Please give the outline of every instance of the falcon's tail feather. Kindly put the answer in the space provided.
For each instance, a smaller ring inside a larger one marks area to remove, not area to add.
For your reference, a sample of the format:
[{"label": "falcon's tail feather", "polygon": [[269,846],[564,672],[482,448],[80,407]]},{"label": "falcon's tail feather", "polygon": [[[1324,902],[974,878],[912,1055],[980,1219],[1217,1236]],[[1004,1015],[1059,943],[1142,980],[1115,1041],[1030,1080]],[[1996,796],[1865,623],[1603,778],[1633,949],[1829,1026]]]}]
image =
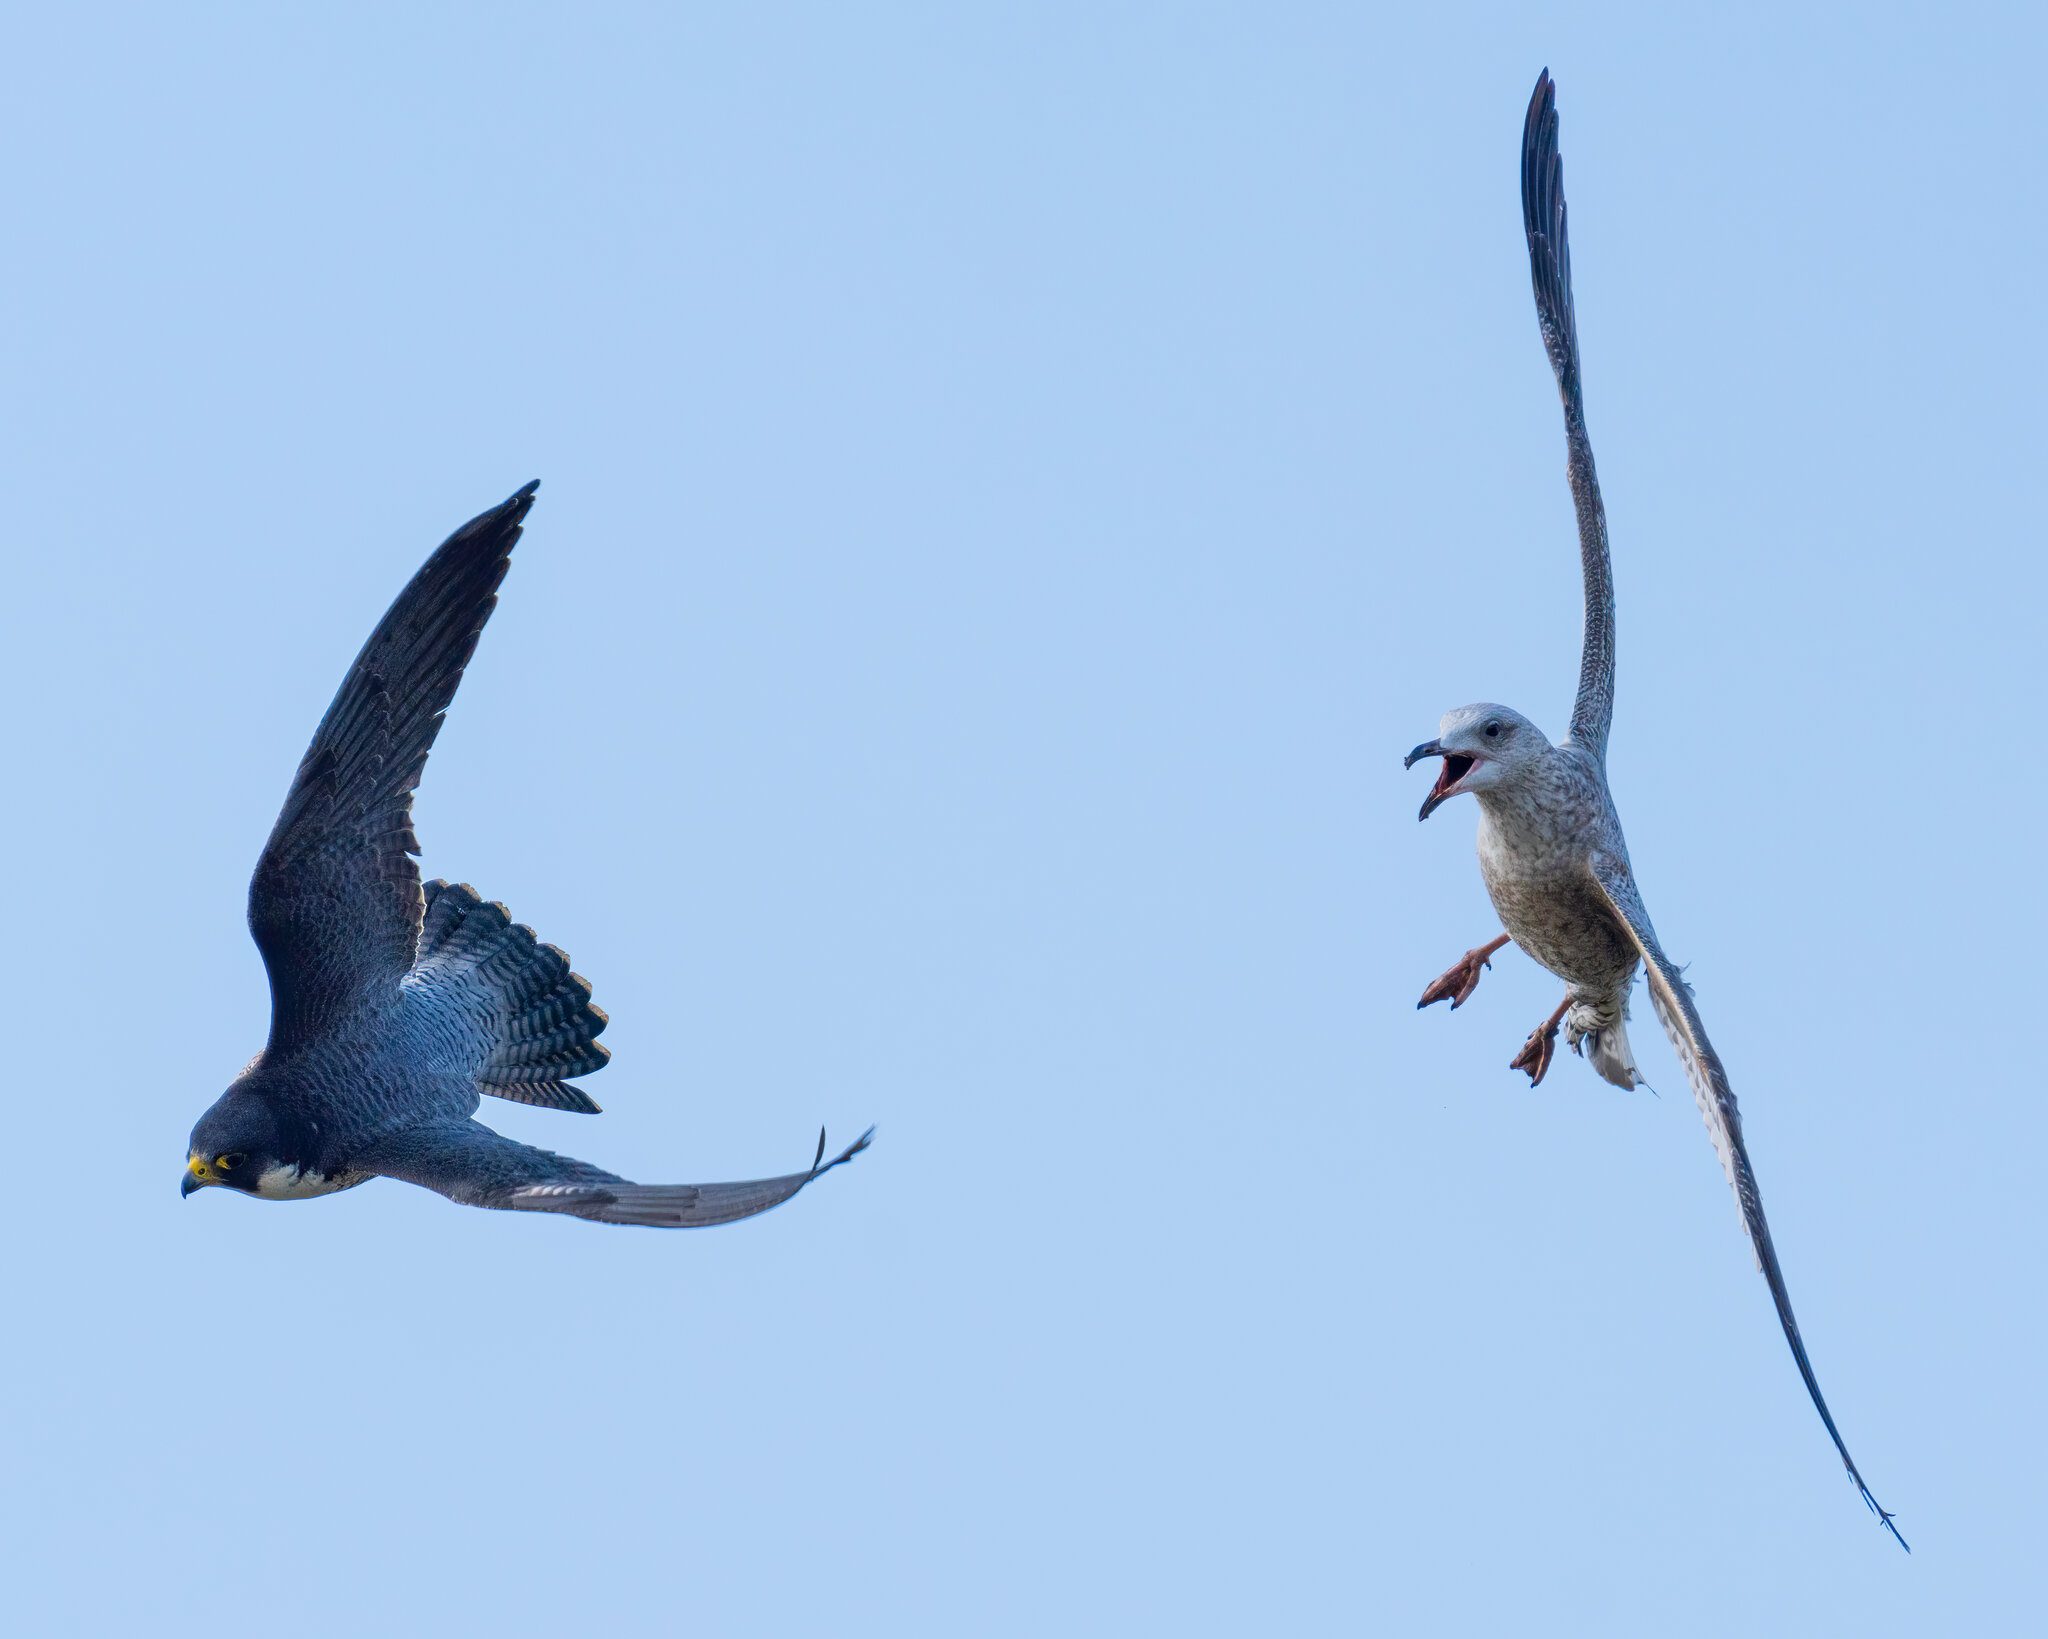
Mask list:
[{"label": "falcon's tail feather", "polygon": [[592,1002],[589,982],[571,971],[565,953],[538,940],[530,927],[514,923],[502,903],[484,902],[472,887],[438,880],[424,885],[425,911],[413,981],[452,988],[489,1039],[486,1059],[474,1074],[481,1090],[504,1099],[583,1113],[598,1113],[599,1105],[565,1079],[602,1069],[610,1053],[595,1040],[609,1021]]}]

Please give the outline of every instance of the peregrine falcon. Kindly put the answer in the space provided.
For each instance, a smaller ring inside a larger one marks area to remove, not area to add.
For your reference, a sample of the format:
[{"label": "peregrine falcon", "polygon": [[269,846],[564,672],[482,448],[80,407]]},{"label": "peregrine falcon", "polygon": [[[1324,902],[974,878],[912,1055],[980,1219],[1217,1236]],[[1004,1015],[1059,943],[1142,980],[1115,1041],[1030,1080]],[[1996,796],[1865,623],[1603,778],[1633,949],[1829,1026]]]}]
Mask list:
[{"label": "peregrine falcon", "polygon": [[459,529],[434,552],[387,612],[350,669],[301,763],[251,881],[248,920],[269,977],[273,1012],[268,1043],[193,1128],[181,1193],[216,1185],[272,1201],[325,1195],[383,1176],[422,1186],[469,1206],[557,1213],[606,1223],[697,1228],[747,1217],[777,1205],[868,1146],[873,1128],[827,1163],[823,1132],[811,1168],[777,1178],[697,1185],[647,1185],[502,1136],[473,1119],[483,1094],[574,1113],[600,1109],[573,1080],[602,1068],[610,1054],[596,1040],[608,1021],[562,953],[465,885],[420,881],[410,803],[442,720],[487,621],[538,485],[536,481]]},{"label": "peregrine falcon", "polygon": [[1678,1056],[1734,1194],[1744,1228],[1809,1397],[1861,1497],[1903,1548],[1906,1540],[1865,1483],[1828,1408],[1799,1330],[1749,1158],[1734,1092],[1681,970],[1662,949],[1639,892],[1606,775],[1606,753],[1614,706],[1615,606],[1606,521],[1584,415],[1554,85],[1546,68],[1526,110],[1521,163],[1523,211],[1540,332],[1562,399],[1567,437],[1567,474],[1577,513],[1584,608],[1581,670],[1569,734],[1554,746],[1534,723],[1505,706],[1477,703],[1444,714],[1438,737],[1412,749],[1405,764],[1440,757],[1442,766],[1418,816],[1424,820],[1452,796],[1473,793],[1480,807],[1478,846],[1482,877],[1506,932],[1467,954],[1425,990],[1418,1007],[1449,999],[1453,1011],[1469,999],[1493,953],[1512,939],[1569,987],[1562,1002],[1530,1035],[1511,1064],[1539,1084],[1550,1067],[1559,1029],[1605,1080],[1626,1089],[1642,1082],[1627,1034],[1628,997],[1639,967],[1646,971],[1651,1005]]}]

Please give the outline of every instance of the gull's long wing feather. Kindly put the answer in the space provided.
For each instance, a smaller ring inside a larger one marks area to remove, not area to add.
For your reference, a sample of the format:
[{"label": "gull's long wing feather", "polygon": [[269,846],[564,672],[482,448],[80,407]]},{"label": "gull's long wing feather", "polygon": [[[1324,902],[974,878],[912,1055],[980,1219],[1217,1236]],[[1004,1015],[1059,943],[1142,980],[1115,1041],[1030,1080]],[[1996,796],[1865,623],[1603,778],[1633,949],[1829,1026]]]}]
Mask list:
[{"label": "gull's long wing feather", "polygon": [[1662,952],[1627,863],[1596,855],[1592,872],[1620,924],[1625,928],[1644,960],[1653,1007],[1679,1058],[1736,1197],[1740,1213],[1802,1379],[1849,1474],[1863,1498],[1903,1548],[1907,1546],[1890,1513],[1882,1509],[1863,1480],[1827,1406],[1799,1331],[1744,1142],[1737,1103],[1723,1066],[1706,1033],[1690,991],[1679,971]]},{"label": "gull's long wing feather", "polygon": [[1545,348],[1557,380],[1564,408],[1568,450],[1567,471],[1579,529],[1584,590],[1584,625],[1581,672],[1571,723],[1571,738],[1604,761],[1613,708],[1615,653],[1615,610],[1607,528],[1591,447],[1584,420],[1580,373],[1554,85],[1546,68],[1539,77],[1527,111],[1522,152],[1522,200],[1536,306]]},{"label": "gull's long wing feather", "polygon": [[581,1161],[513,1141],[474,1121],[396,1134],[356,1159],[366,1170],[431,1189],[463,1204],[487,1208],[560,1213],[600,1222],[652,1227],[706,1227],[755,1215],[788,1200],[815,1178],[849,1160],[870,1144],[873,1127],[830,1161],[824,1160],[824,1135],[821,1130],[817,1154],[809,1170],[768,1179],[710,1184],[641,1185]]},{"label": "gull's long wing feather", "polygon": [[304,757],[251,881],[248,918],[272,985],[272,1050],[314,1035],[385,985],[393,987],[414,962],[423,904],[411,818],[411,796],[448,707],[490,614],[538,484],[528,484],[505,502],[462,527],[436,550],[388,610],[348,672]]}]

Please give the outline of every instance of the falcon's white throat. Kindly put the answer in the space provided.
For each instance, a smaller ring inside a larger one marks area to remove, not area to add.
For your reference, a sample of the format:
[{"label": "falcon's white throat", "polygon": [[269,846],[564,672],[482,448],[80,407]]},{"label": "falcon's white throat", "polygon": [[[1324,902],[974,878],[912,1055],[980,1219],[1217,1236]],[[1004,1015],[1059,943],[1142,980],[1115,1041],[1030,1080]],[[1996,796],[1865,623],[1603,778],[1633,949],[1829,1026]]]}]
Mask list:
[{"label": "falcon's white throat", "polygon": [[317,1173],[287,1164],[278,1164],[265,1169],[258,1178],[252,1192],[259,1197],[271,1200],[292,1200],[316,1197],[353,1187],[366,1181],[371,1175],[364,1172],[345,1172],[330,1176]]}]

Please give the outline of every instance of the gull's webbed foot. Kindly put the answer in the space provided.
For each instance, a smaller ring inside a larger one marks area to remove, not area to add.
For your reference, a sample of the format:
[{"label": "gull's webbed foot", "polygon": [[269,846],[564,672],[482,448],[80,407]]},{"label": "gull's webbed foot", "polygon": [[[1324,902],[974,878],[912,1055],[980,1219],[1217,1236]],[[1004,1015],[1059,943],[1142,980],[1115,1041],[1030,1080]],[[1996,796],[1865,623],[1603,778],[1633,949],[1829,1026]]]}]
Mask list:
[{"label": "gull's webbed foot", "polygon": [[1467,951],[1460,961],[1428,986],[1417,1005],[1418,1009],[1449,998],[1452,1011],[1462,1005],[1476,989],[1482,970],[1490,966],[1490,957],[1511,941],[1506,933],[1488,944]]},{"label": "gull's webbed foot", "polygon": [[1541,1084],[1553,1059],[1556,1039],[1562,1022],[1571,1005],[1568,995],[1548,1019],[1528,1036],[1523,1047],[1508,1067],[1525,1071],[1529,1075],[1532,1089]]}]

